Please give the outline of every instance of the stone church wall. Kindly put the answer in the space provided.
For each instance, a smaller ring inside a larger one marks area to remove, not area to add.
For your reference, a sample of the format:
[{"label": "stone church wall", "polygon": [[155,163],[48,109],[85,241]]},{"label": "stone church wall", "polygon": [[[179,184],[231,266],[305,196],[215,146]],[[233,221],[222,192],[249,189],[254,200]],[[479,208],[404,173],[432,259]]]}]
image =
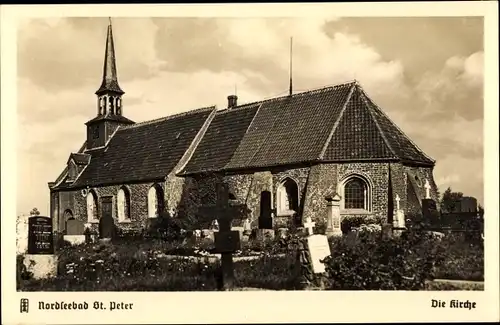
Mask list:
[{"label": "stone church wall", "polygon": [[[371,216],[380,220],[386,218],[390,205],[388,197],[389,167],[393,190],[392,207],[396,207],[395,198],[397,194],[400,198],[400,207],[406,211],[419,210],[418,198],[407,197],[408,187],[406,173],[410,172],[420,178],[423,185],[427,177],[431,185],[431,198],[437,199],[437,188],[432,175],[432,168],[410,167],[399,164],[377,163],[352,163],[332,164],[319,164],[309,167],[287,169],[283,168],[260,172],[232,175],[228,175],[223,178],[228,185],[230,193],[240,204],[246,204],[250,211],[252,227],[257,228],[260,211],[261,191],[270,191],[272,209],[276,209],[277,189],[280,183],[288,177],[298,183],[299,207],[303,218],[310,217],[319,224],[325,223],[327,214],[325,197],[339,191],[339,181],[352,174],[359,174],[368,179],[371,185],[372,204],[370,213],[355,214],[364,217]],[[196,217],[199,206],[215,204],[217,176],[206,177],[182,177],[170,176],[160,184],[164,192],[165,208],[171,217]],[[94,188],[98,198],[98,209],[100,209],[100,197],[113,196],[112,215],[119,228],[138,231],[146,227],[148,222],[148,191],[154,183],[126,184],[130,194],[130,208],[131,220],[127,222],[118,222],[116,197],[121,185],[106,186]],[[54,230],[59,231],[65,228],[64,211],[70,210],[75,218],[87,223],[86,198],[78,191],[63,191],[51,193],[51,209],[54,220]],[[292,221],[290,217],[281,217],[274,215],[274,227],[288,227]],[[342,210],[342,218],[348,218],[355,215]],[[425,187],[418,188],[420,196],[425,197]],[[232,226],[241,226],[242,220],[235,220]],[[93,225],[96,229],[98,224]]]},{"label": "stone church wall", "polygon": [[429,182],[430,186],[430,197],[437,202],[439,200],[439,196],[438,189],[433,176],[433,167],[418,167],[402,166],[405,173],[405,181],[407,181],[406,173],[409,173],[409,177],[416,176],[417,178],[414,183],[417,185],[416,192],[417,190],[416,196],[411,188],[409,188],[413,185],[407,182],[406,187],[406,198],[407,203],[405,207],[405,210],[408,215],[417,215],[421,213],[421,199],[425,198],[426,190],[424,185],[426,178]]},{"label": "stone church wall", "polygon": [[344,217],[360,216],[365,217],[371,216],[376,218],[384,220],[387,218],[388,204],[388,187],[389,165],[386,163],[345,163],[338,165],[337,179],[340,182],[346,177],[353,174],[357,174],[365,177],[371,184],[371,213],[352,214],[344,212],[341,212]]},{"label": "stone church wall", "polygon": [[[148,191],[155,183],[149,183],[131,184],[125,185],[129,191],[130,195],[130,212],[131,220],[124,222],[118,222],[117,207],[117,194],[122,185],[115,185],[91,188],[88,190],[94,190],[98,198],[97,206],[100,211],[100,198],[107,196],[113,196],[112,215],[118,228],[129,230],[139,230],[145,227],[148,219]],[[54,200],[56,206],[53,210],[57,209],[58,214],[56,218],[58,226],[57,231],[61,231],[65,228],[64,211],[70,210],[76,219],[88,223],[86,197],[81,194],[81,190],[75,191],[61,191],[53,194]],[[161,186],[165,194],[165,183],[157,183]],[[97,229],[99,223],[95,222],[92,225],[93,228]]]},{"label": "stone church wall", "polygon": [[306,189],[303,213],[303,219],[309,217],[319,224],[325,224],[327,215],[326,197],[337,192],[338,173],[337,172],[338,164],[319,164],[311,167]]}]

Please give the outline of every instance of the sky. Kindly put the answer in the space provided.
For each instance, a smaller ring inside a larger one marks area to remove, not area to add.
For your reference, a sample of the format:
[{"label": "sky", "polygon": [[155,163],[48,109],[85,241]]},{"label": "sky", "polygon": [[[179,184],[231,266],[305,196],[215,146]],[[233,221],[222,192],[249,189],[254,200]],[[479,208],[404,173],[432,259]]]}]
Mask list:
[{"label": "sky", "polygon": [[[227,107],[227,96],[237,92],[239,104],[286,94],[288,90],[290,41],[293,36],[293,70],[294,92],[302,91],[357,80],[368,94],[419,147],[436,161],[433,177],[442,193],[447,187],[483,201],[483,19],[479,17],[331,18],[116,18],[112,19],[119,83],[125,94],[123,100],[123,115],[137,122],[213,105],[223,108]],[[18,214],[26,214],[35,206],[46,216],[49,211],[49,191],[47,183],[55,180],[64,168],[70,152],[76,152],[86,139],[85,123],[97,114],[97,99],[94,93],[101,83],[108,18],[25,19],[18,27],[17,92],[18,99],[17,206]]]}]

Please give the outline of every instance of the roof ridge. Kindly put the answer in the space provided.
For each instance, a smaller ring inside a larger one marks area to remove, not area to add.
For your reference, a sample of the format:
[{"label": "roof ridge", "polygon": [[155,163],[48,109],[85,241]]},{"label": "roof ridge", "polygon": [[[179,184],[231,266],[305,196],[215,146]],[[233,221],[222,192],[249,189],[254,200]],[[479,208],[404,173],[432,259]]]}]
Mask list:
[{"label": "roof ridge", "polygon": [[360,90],[372,106],[376,109],[385,117],[389,120],[392,125],[393,126],[417,149],[421,154],[434,163],[436,162],[436,160],[427,155],[403,130],[395,123],[394,123],[384,111],[368,96],[362,87],[360,87]]},{"label": "roof ridge", "polygon": [[322,149],[318,158],[318,160],[324,159],[323,158],[331,140],[338,126],[351,99],[357,84],[356,80],[351,84],[351,88],[341,110],[337,119],[334,123],[325,143]]},{"label": "roof ridge", "polygon": [[217,107],[214,105],[212,106],[208,106],[196,109],[178,113],[176,114],[170,115],[155,119],[145,121],[136,123],[131,125],[124,126],[121,130],[129,129],[145,125],[148,125],[165,121],[189,115],[200,113],[206,111],[210,111],[215,109]]},{"label": "roof ridge", "polygon": [[361,98],[366,105],[367,105],[367,109],[369,114],[376,126],[384,142],[388,148],[396,158],[402,158],[398,156],[395,151],[390,144],[378,121],[373,114],[372,110],[370,109],[366,93],[364,92],[360,85],[357,86],[358,91],[360,91]]},{"label": "roof ridge", "polygon": [[219,115],[226,114],[231,112],[238,111],[242,110],[247,109],[254,106],[261,105],[259,102],[255,102],[248,104],[244,104],[240,106],[237,106],[233,108],[227,108],[221,109],[216,111],[216,114]]},{"label": "roof ridge", "polygon": [[353,84],[358,84],[358,81],[354,79],[350,81],[339,84],[323,86],[318,88],[314,88],[304,91],[290,95],[283,95],[269,98],[242,104],[237,106],[233,109],[241,108],[245,106],[261,104],[293,97],[297,97],[314,94],[337,89],[341,87],[346,86]]}]

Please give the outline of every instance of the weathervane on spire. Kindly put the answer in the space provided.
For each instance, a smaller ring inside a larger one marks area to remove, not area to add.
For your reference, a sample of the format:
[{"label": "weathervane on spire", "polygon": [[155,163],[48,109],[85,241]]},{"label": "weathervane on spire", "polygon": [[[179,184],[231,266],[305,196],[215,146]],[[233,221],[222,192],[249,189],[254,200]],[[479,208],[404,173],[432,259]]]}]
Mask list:
[{"label": "weathervane on spire", "polygon": [[112,25],[112,22],[111,17],[108,17],[109,23],[109,25]]}]

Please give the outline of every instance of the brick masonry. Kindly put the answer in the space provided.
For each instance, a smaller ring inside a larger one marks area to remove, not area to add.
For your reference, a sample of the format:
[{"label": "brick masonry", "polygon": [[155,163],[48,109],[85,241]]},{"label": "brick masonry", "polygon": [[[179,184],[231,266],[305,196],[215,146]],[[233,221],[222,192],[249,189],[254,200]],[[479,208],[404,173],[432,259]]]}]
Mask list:
[{"label": "brick masonry", "polygon": [[[438,191],[432,175],[433,168],[411,167],[396,163],[367,163],[319,164],[308,167],[286,169],[282,168],[266,171],[224,176],[224,180],[228,185],[229,191],[239,203],[246,204],[251,211],[250,216],[254,228],[258,227],[258,219],[260,212],[260,196],[262,191],[271,191],[272,208],[276,209],[276,194],[279,184],[287,178],[294,180],[298,186],[299,205],[303,218],[310,217],[319,224],[326,222],[326,196],[341,192],[340,183],[351,175],[360,175],[368,181],[371,191],[371,206],[369,211],[341,211],[343,219],[354,216],[373,217],[380,222],[386,219],[391,205],[388,196],[388,186],[392,183],[392,207],[396,206],[395,201],[396,193],[400,198],[400,207],[409,213],[420,209],[420,199],[425,196],[424,180],[428,178],[431,185],[431,198],[437,199]],[[200,205],[215,204],[216,196],[215,184],[219,176],[181,178],[170,174],[164,182],[159,183],[164,193],[165,209],[171,217],[194,217]],[[129,191],[131,220],[127,222],[118,222],[116,197],[121,185],[98,187],[93,189],[98,197],[98,211],[101,197],[113,196],[113,206],[112,213],[118,227],[124,229],[141,229],[146,226],[148,218],[148,191],[155,183],[149,182],[138,184],[129,184],[125,185]],[[54,230],[60,231],[65,228],[64,212],[69,209],[74,217],[87,223],[86,198],[80,191],[51,192],[51,209],[54,220]],[[407,180],[407,172],[418,177],[422,186],[417,189],[418,197],[412,197]],[[290,217],[274,217],[274,227],[289,226]],[[233,221],[233,226],[241,226],[242,219]],[[389,184],[389,174],[391,179]]]}]

